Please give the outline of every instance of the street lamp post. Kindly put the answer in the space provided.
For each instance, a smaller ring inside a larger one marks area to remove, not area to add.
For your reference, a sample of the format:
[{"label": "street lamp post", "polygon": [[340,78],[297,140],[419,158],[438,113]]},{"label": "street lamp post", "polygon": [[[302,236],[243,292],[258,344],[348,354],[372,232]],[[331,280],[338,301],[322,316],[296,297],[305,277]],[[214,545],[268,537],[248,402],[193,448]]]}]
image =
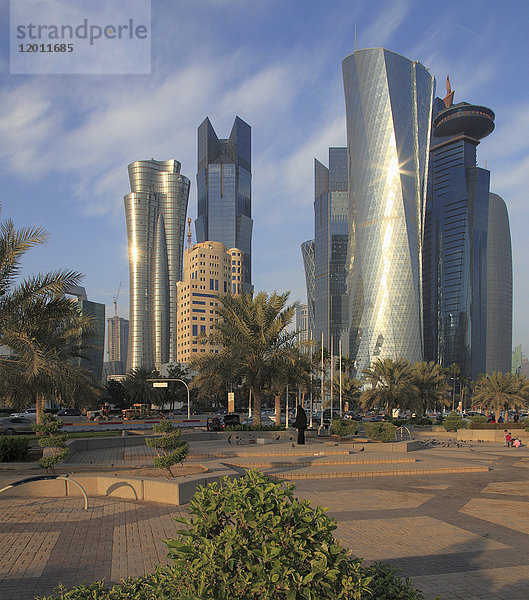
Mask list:
[{"label": "street lamp post", "polygon": [[176,378],[171,378],[163,379],[147,379],[147,381],[152,382],[154,387],[167,387],[167,383],[173,381],[181,382],[185,385],[187,392],[187,404],[188,420],[190,420],[190,391],[188,385],[184,380]]}]

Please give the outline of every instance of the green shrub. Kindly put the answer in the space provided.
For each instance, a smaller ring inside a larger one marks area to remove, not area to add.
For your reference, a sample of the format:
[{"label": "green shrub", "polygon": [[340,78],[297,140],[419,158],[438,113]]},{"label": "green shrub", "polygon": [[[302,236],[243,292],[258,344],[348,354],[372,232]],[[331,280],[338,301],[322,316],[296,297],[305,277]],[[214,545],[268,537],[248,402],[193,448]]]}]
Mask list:
[{"label": "green shrub", "polygon": [[523,430],[527,427],[526,423],[516,423],[512,422],[504,423],[474,423],[471,421],[469,425],[469,429],[490,430],[499,430],[510,429]]},{"label": "green shrub", "polygon": [[264,425],[260,426],[254,425],[246,425],[242,424],[240,425],[230,425],[226,426],[225,430],[228,431],[274,431],[285,430],[285,425],[276,426],[278,425]]},{"label": "green shrub", "polygon": [[348,435],[355,435],[359,427],[359,422],[351,420],[338,418],[332,420],[331,427],[332,433],[340,437],[344,437]]},{"label": "green shrub", "polygon": [[188,453],[189,447],[188,442],[181,439],[181,434],[179,429],[175,428],[171,422],[167,420],[163,420],[159,423],[153,425],[154,432],[160,434],[160,437],[146,438],[146,445],[155,449],[156,455],[153,461],[154,467],[167,470],[168,476],[173,477],[171,467],[176,464],[184,461]]},{"label": "green shrub", "polygon": [[366,435],[370,439],[378,441],[387,442],[394,441],[397,428],[394,424],[386,422],[364,422],[363,424]]},{"label": "green shrub", "polygon": [[33,423],[32,428],[39,437],[39,445],[43,448],[51,448],[51,455],[43,456],[39,461],[40,466],[47,471],[55,472],[55,466],[66,458],[69,453],[69,449],[66,444],[67,434],[62,431],[63,421],[48,413],[44,413],[40,423]]},{"label": "green shrub", "polygon": [[27,436],[0,436],[0,462],[19,462],[23,461],[27,458],[30,448],[30,438]]},{"label": "green shrub", "polygon": [[402,579],[399,575],[399,571],[391,564],[377,562],[367,567],[361,567],[361,573],[365,576],[373,578],[369,587],[372,600],[391,600],[395,599],[412,600],[423,600],[423,593],[413,587],[408,577]]},{"label": "green shrub", "polygon": [[468,423],[463,417],[459,416],[457,412],[452,412],[443,420],[443,425],[446,431],[456,431],[459,429],[465,429],[468,427]]},{"label": "green shrub", "polygon": [[220,482],[199,488],[189,505],[190,519],[175,519],[186,526],[173,539],[165,540],[175,565],[157,568],[154,574],[126,580],[111,588],[100,582],[79,586],[68,591],[61,587],[49,600],[193,600],[205,599],[230,600],[237,597],[246,600],[301,600],[305,599],[380,600],[423,600],[421,592],[413,588],[408,579],[401,579],[394,567],[379,563],[364,567],[361,560],[352,559],[351,553],[334,540],[332,533],[336,528],[336,523],[326,515],[321,507],[313,508],[307,500],[299,501],[293,497],[293,484],[282,485],[255,471],[250,471],[240,480],[225,478]]},{"label": "green shrub", "polygon": [[486,424],[487,422],[488,417],[486,415],[478,414],[473,416],[472,416],[470,420],[469,426],[471,429],[473,425],[482,424]]},{"label": "green shrub", "polygon": [[432,425],[432,421],[429,417],[423,416],[417,416],[415,417],[411,417],[409,421],[410,424],[421,427],[424,426],[430,426]]}]

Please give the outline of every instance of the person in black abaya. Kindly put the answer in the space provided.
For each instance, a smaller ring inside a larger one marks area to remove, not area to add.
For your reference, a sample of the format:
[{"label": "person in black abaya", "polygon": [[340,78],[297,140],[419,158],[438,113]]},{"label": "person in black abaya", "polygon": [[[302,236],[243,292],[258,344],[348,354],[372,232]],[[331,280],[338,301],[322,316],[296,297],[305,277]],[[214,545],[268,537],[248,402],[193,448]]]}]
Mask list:
[{"label": "person in black abaya", "polygon": [[307,417],[306,413],[301,404],[297,406],[296,418],[292,425],[292,426],[298,430],[298,438],[297,443],[301,445],[305,445],[305,430],[307,427]]}]

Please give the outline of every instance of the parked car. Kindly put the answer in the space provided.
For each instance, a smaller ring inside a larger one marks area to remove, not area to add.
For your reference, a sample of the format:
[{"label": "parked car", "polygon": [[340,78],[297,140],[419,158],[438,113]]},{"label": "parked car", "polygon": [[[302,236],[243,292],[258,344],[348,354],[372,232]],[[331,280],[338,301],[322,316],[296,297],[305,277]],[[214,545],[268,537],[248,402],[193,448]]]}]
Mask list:
[{"label": "parked car", "polygon": [[75,408],[63,408],[58,411],[57,415],[58,417],[67,416],[81,416],[81,413],[79,409]]},{"label": "parked car", "polygon": [[37,416],[37,409],[35,408],[29,408],[21,412],[19,412],[11,413],[10,417],[22,417],[34,420],[36,420]]},{"label": "parked car", "polygon": [[16,433],[32,433],[33,431],[32,426],[35,421],[35,419],[19,416],[8,416],[0,419],[0,433],[7,435],[13,435]]},{"label": "parked car", "polygon": [[222,421],[224,427],[231,426],[237,426],[241,424],[240,417],[240,415],[236,413],[228,413],[221,416]]}]

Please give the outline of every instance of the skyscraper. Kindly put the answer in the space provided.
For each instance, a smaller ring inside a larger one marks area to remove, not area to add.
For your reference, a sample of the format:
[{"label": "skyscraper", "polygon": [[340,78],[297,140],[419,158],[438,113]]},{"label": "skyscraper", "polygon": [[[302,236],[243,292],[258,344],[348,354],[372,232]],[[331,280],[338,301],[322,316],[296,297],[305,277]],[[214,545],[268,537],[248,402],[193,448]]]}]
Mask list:
[{"label": "skyscraper", "polygon": [[489,198],[487,241],[487,331],[486,354],[486,369],[487,373],[496,372],[509,373],[511,369],[513,280],[512,279],[512,251],[508,211],[504,200],[496,194],[490,193]]},{"label": "skyscraper", "polygon": [[314,339],[315,307],[315,278],[314,249],[315,241],[312,239],[302,243],[301,248],[304,267],[307,295],[308,317],[308,340]]},{"label": "skyscraper", "polygon": [[240,292],[249,293],[253,292],[251,254],[253,221],[251,217],[251,127],[236,116],[229,139],[219,139],[207,117],[198,128],[198,156],[197,179],[198,209],[195,224],[197,242],[216,241],[222,242],[226,248],[237,248],[242,251],[241,280]]},{"label": "skyscraper", "polygon": [[73,359],[75,363],[91,371],[97,381],[101,381],[103,374],[104,345],[105,331],[105,304],[88,300],[85,288],[81,286],[72,286],[65,290],[65,294],[77,297],[77,303],[82,313],[92,318],[94,327],[93,331],[83,334],[80,345],[82,357]]},{"label": "skyscraper", "polygon": [[115,314],[114,316],[107,319],[108,329],[108,343],[109,365],[107,369],[110,374],[125,374],[126,371],[127,361],[129,330],[129,321]]},{"label": "skyscraper", "polygon": [[132,162],[128,167],[131,189],[131,193],[124,196],[129,252],[130,293],[130,325],[127,370],[141,366],[159,369],[163,363],[176,363],[177,324],[176,282],[182,279],[182,258],[184,245],[185,227],[190,181],[180,173],[181,164],[173,158],[164,162],[152,160]]},{"label": "skyscraper", "polygon": [[[446,367],[453,363],[459,364],[462,376],[474,379],[486,371],[487,355],[487,278],[487,239],[489,224],[489,196],[490,172],[477,166],[476,149],[481,140],[494,130],[494,113],[490,109],[464,102],[453,104],[454,93],[447,78],[447,96],[442,100],[436,97],[433,112],[433,133],[431,142],[423,258],[424,338],[426,360],[432,360]],[[498,225],[503,233],[496,229],[495,237],[503,235],[504,225],[494,219],[490,222],[493,229]],[[495,244],[498,251],[502,243],[498,238]]]},{"label": "skyscraper", "polygon": [[349,206],[347,148],[329,148],[329,169],[315,159],[315,190],[314,209],[315,229],[314,252],[314,283],[315,287],[314,298],[314,338],[319,341],[323,332],[324,346],[331,351],[331,338],[333,355],[338,353],[339,341],[348,329],[348,299],[346,287],[348,234],[348,220]]},{"label": "skyscraper", "polygon": [[382,48],[357,50],[342,62],[345,93],[351,205],[349,228],[349,279],[351,318],[349,337],[349,357],[355,358],[357,371],[369,366],[373,358],[398,357],[414,362],[422,360],[421,283],[421,249],[423,214],[425,199],[434,79],[423,65]]}]

